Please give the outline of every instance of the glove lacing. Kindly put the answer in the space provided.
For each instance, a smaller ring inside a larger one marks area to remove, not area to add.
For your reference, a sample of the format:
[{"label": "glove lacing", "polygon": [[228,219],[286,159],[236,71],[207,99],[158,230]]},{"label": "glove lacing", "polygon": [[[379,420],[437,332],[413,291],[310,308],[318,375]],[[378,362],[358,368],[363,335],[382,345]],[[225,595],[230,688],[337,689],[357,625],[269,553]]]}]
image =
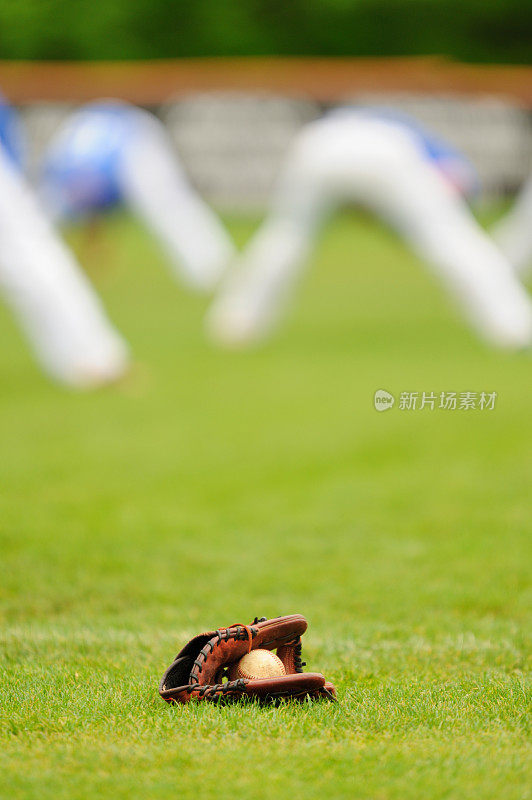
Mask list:
[{"label": "glove lacing", "polygon": [[[254,622],[250,625],[236,624],[216,630],[213,637],[201,649],[193,663],[197,673],[201,673],[206,660],[217,646],[230,639],[241,640],[248,640],[248,654],[251,650],[253,638],[257,635],[257,630],[253,627],[257,622],[267,618],[259,619],[255,618]],[[190,694],[194,692],[200,696],[209,699],[221,694],[225,695],[229,692],[243,692],[246,685],[246,680],[241,678],[231,681],[209,685],[199,685],[199,679],[196,674],[190,674],[190,683],[182,688]]]}]

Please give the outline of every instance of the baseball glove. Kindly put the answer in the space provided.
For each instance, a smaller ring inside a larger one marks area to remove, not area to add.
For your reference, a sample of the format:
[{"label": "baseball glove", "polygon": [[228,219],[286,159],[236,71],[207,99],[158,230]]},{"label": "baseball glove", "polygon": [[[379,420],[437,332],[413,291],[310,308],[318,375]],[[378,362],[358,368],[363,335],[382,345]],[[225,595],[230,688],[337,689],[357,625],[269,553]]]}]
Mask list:
[{"label": "baseball glove", "polygon": [[[192,639],[179,653],[164,674],[159,686],[159,693],[166,702],[186,703],[193,699],[217,701],[223,698],[232,700],[245,697],[267,701],[273,701],[283,698],[322,698],[336,700],[336,688],[319,673],[303,673],[301,635],[307,630],[307,620],[301,615],[295,614],[271,619],[256,619],[249,625],[238,624],[201,634]],[[245,654],[257,648],[277,651],[277,655],[283,663],[286,672],[285,676],[256,679],[238,678],[232,681],[227,678],[230,667],[240,660]]]}]

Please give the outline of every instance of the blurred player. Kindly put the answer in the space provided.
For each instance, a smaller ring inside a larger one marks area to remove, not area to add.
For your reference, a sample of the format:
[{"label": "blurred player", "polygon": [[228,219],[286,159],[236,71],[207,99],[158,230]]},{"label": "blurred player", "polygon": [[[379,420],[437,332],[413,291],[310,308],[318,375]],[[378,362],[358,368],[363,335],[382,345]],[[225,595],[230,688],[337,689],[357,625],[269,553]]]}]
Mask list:
[{"label": "blurred player", "polygon": [[10,305],[31,342],[38,360],[51,376],[64,383],[79,388],[91,387],[119,378],[127,368],[128,359],[126,346],[109,322],[97,297],[69,251],[59,239],[20,171],[22,137],[17,117],[7,104],[0,98],[0,290]]},{"label": "blurred player", "polygon": [[173,269],[193,288],[208,289],[215,285],[234,253],[230,240],[219,221],[188,183],[161,122],[150,113],[118,101],[106,101],[87,105],[69,117],[53,139],[46,155],[42,178],[42,196],[53,218],[58,221],[95,215],[122,202],[126,203],[149,227],[167,252]]},{"label": "blurred player", "polygon": [[492,233],[497,244],[501,250],[520,275],[527,276],[532,268],[532,176],[530,176],[509,212],[498,222]]},{"label": "blurred player", "polygon": [[22,123],[18,115],[13,109],[0,91],[0,146],[7,157],[18,169],[22,171],[26,153],[26,138]]},{"label": "blurred player", "polygon": [[455,297],[478,332],[491,343],[505,347],[523,347],[532,342],[532,305],[512,269],[472,216],[462,196],[475,190],[476,178],[470,166],[457,152],[426,132],[409,118],[382,109],[342,109],[306,126],[296,140],[287,159],[271,211],[223,285],[207,317],[208,330],[216,341],[229,345],[243,345],[265,337],[273,328],[325,219],[339,204],[356,203],[366,208],[394,227],[438,276]]}]

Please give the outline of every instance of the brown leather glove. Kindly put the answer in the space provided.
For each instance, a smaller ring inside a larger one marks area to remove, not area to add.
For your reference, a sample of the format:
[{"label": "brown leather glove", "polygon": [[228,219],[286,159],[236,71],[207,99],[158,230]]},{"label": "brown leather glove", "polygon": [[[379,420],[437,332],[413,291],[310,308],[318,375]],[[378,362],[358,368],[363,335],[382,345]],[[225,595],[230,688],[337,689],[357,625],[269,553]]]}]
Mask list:
[{"label": "brown leather glove", "polygon": [[[256,618],[250,625],[233,625],[196,636],[180,652],[164,674],[159,686],[159,693],[166,702],[186,703],[193,699],[216,701],[222,698],[235,699],[245,697],[268,701],[284,698],[322,698],[336,700],[336,688],[319,673],[303,673],[301,657],[301,635],[307,630],[307,621],[302,615],[294,614],[268,620]],[[235,680],[226,680],[229,669],[247,653],[258,648],[276,651],[286,670],[286,676],[261,679],[239,678]]]}]

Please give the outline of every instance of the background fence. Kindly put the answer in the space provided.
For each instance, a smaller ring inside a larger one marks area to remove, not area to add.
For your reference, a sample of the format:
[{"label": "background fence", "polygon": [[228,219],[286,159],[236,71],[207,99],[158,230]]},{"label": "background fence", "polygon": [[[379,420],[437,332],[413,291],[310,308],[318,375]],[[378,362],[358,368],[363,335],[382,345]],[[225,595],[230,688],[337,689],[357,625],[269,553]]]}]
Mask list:
[{"label": "background fence", "polygon": [[[329,106],[312,100],[282,96],[234,93],[195,94],[150,109],[163,119],[191,180],[208,200],[221,209],[254,213],[265,208],[283,158],[295,134],[302,125],[324,113]],[[468,155],[478,171],[482,187],[482,198],[487,200],[515,192],[532,168],[532,118],[529,112],[510,101],[486,97],[462,97],[372,93],[353,96],[347,101],[383,104],[409,112]],[[59,124],[77,106],[63,103],[36,103],[20,108],[29,132],[31,174],[36,174],[44,149]]]},{"label": "background fence", "polygon": [[45,146],[65,116],[82,102],[103,97],[119,97],[149,108],[163,119],[191,180],[210,202],[223,209],[255,212],[264,209],[284,155],[300,126],[342,103],[372,103],[389,106],[411,113],[466,154],[477,167],[485,200],[514,192],[532,169],[532,68],[522,67],[464,65],[438,58],[358,59],[253,58],[249,59],[211,59],[118,63],[71,63],[0,62],[0,85],[20,108],[29,129],[31,173],[36,173]]}]

